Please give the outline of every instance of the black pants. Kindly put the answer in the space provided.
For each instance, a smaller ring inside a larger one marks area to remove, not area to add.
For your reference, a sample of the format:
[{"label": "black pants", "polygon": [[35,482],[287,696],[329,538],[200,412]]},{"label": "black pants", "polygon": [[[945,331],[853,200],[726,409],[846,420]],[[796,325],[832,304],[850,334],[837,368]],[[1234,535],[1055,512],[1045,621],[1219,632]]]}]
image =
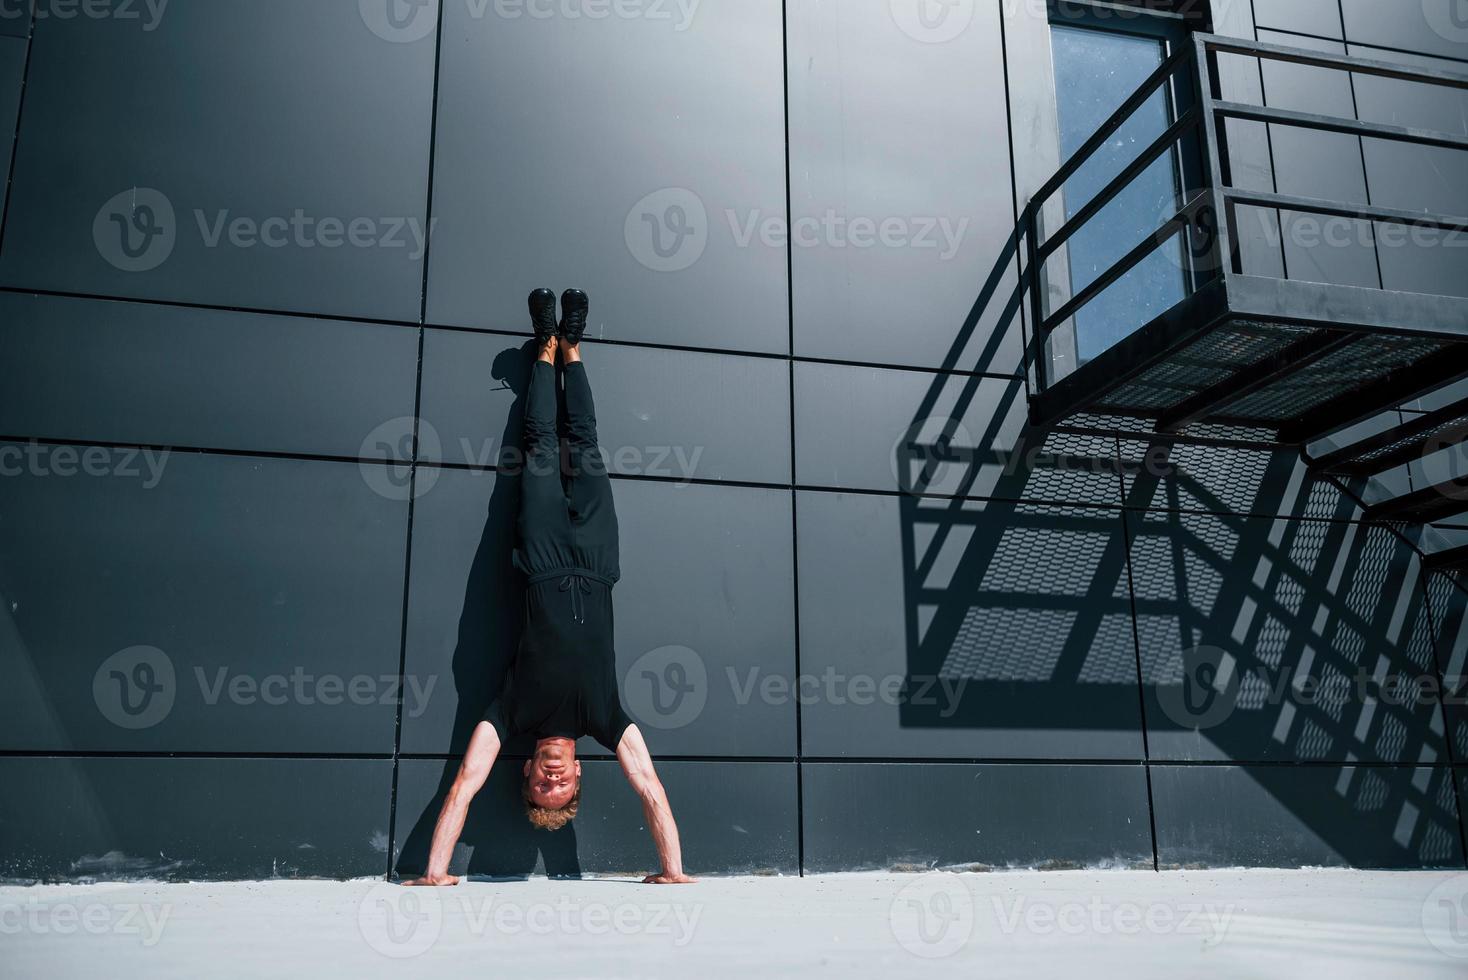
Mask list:
[{"label": "black pants", "polygon": [[559,621],[567,614],[574,623],[586,624],[603,605],[610,612],[610,589],[620,576],[617,522],[610,479],[599,451],[593,397],[584,364],[575,361],[564,368],[567,459],[563,467],[557,428],[556,370],[552,364],[537,360],[532,369],[525,406],[525,461],[522,474],[515,563],[529,577],[532,630],[537,609]]},{"label": "black pants", "polygon": [[528,575],[525,630],[502,692],[484,715],[505,742],[517,733],[574,738],[590,733],[614,753],[629,721],[619,705],[611,591],[619,576],[618,527],[610,483],[599,451],[592,395],[584,366],[579,361],[565,366],[565,437],[568,453],[563,467],[557,428],[556,370],[550,363],[535,362],[525,400],[525,451],[514,563]]}]

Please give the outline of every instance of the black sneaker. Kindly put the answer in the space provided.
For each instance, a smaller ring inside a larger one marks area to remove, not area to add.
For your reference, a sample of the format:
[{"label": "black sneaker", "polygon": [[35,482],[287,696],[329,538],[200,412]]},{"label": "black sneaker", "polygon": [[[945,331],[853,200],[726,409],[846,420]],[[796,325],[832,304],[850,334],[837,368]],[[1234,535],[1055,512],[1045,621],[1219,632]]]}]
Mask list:
[{"label": "black sneaker", "polygon": [[564,343],[574,346],[580,343],[585,332],[589,307],[589,299],[586,293],[578,289],[567,289],[561,297],[562,317],[560,327],[560,335]]},{"label": "black sneaker", "polygon": [[529,295],[528,305],[536,342],[542,346],[556,338],[558,331],[556,313],[556,300],[554,292],[546,288],[538,288]]}]

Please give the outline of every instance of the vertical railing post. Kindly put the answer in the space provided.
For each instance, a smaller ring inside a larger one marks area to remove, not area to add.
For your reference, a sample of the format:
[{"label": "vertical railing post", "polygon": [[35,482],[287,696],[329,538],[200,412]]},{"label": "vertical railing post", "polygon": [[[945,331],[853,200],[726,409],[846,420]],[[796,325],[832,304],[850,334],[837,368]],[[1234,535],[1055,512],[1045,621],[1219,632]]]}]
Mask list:
[{"label": "vertical railing post", "polygon": [[1026,210],[1028,218],[1026,232],[1027,271],[1026,278],[1030,295],[1030,313],[1033,331],[1033,356],[1036,366],[1036,385],[1038,393],[1045,391],[1049,385],[1048,338],[1043,330],[1044,320],[1044,296],[1042,291],[1045,287],[1044,277],[1039,258],[1040,213],[1044,202],[1032,198]]},{"label": "vertical railing post", "polygon": [[1213,212],[1214,227],[1206,265],[1220,275],[1234,271],[1236,258],[1234,248],[1234,223],[1231,204],[1226,195],[1228,162],[1223,155],[1225,145],[1220,137],[1220,126],[1215,107],[1216,103],[1215,88],[1219,81],[1217,66],[1209,49],[1207,35],[1195,35],[1193,63],[1202,131],[1202,163],[1205,186]]}]

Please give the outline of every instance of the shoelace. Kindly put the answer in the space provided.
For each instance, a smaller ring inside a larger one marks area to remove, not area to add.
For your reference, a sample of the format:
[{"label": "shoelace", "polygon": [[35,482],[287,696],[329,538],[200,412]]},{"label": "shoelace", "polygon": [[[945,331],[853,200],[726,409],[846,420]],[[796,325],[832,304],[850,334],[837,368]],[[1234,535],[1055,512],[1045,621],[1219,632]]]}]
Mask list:
[{"label": "shoelace", "polygon": [[591,586],[587,579],[578,573],[573,572],[561,579],[558,587],[560,592],[570,592],[573,622],[584,625],[585,619],[585,601],[582,596],[591,594],[592,590]]}]

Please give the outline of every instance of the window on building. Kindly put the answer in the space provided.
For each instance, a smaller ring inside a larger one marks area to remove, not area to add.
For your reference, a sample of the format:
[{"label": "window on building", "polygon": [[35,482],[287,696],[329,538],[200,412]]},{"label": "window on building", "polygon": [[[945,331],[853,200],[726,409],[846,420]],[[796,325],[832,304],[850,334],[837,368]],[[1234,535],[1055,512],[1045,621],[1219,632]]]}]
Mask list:
[{"label": "window on building", "polygon": [[[1061,160],[1068,159],[1170,54],[1173,46],[1186,40],[1186,28],[1176,20],[1066,2],[1053,8],[1051,32]],[[1179,158],[1169,153],[1152,164],[1071,238],[1066,247],[1071,295],[1084,288],[1158,228],[1183,202]],[[1188,272],[1184,242],[1179,235],[1162,246],[1080,310],[1074,321],[1076,361],[1083,364],[1185,298]],[[1062,188],[1066,220],[1082,209],[1176,119],[1177,92],[1164,85]]]}]

